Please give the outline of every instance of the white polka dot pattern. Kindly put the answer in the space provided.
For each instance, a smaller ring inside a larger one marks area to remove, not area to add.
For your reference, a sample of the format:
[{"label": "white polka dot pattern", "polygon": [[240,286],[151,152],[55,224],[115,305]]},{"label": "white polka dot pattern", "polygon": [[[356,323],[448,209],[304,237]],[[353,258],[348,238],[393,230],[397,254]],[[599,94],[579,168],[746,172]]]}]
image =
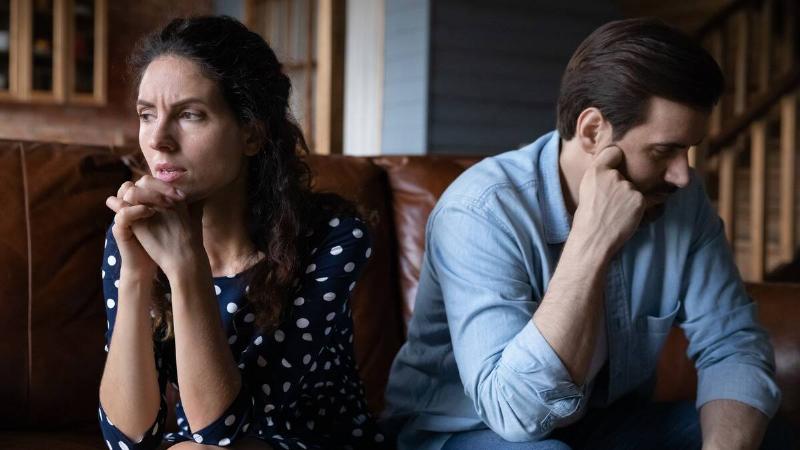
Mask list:
[{"label": "white polka dot pattern", "polygon": [[[124,440],[100,409],[99,416],[106,444],[109,448],[135,450],[158,447],[162,440],[173,443],[187,441],[224,447],[233,445],[245,436],[256,436],[276,448],[297,449],[318,448],[308,442],[318,442],[315,433],[326,432],[334,433],[330,440],[346,446],[371,448],[384,440],[367,411],[363,387],[357,375],[352,347],[352,320],[349,306],[350,294],[356,284],[356,278],[372,253],[368,233],[362,222],[355,219],[331,218],[326,227],[309,234],[309,247],[315,250],[308,255],[305,272],[294,284],[285,322],[271,331],[260,331],[255,327],[256,311],[248,303],[246,278],[235,274],[214,278],[212,285],[220,308],[226,339],[243,377],[243,385],[249,386],[217,421],[199,431],[189,429],[181,405],[177,408],[178,432],[165,434],[166,406],[163,388],[168,383],[175,383],[175,355],[163,353],[167,347],[155,345],[163,407],[155,424],[139,444]],[[104,288],[107,319],[106,350],[114,329],[118,300],[120,256],[109,229],[101,274]],[[326,424],[335,419],[337,425],[330,429]]]}]

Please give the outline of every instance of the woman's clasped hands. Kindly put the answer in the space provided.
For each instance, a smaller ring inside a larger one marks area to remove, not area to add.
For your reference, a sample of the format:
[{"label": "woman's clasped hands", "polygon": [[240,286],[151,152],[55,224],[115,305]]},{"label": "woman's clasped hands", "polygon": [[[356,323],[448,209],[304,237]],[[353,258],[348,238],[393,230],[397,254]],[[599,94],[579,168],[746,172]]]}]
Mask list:
[{"label": "woman's clasped hands", "polygon": [[122,271],[152,279],[158,267],[168,276],[198,255],[204,253],[202,238],[202,202],[186,203],[186,194],[168,183],[146,174],[134,183],[130,181],[123,183],[115,196],[111,196],[106,199],[106,205],[116,213],[112,230],[123,261]]}]

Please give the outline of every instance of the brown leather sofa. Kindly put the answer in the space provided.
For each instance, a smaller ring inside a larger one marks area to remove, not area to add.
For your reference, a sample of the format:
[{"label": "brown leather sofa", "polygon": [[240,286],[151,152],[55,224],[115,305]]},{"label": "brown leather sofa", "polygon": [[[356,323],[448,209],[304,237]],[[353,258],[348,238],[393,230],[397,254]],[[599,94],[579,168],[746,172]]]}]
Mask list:
[{"label": "brown leather sofa", "polygon": [[[120,149],[0,140],[0,340],[0,449],[54,449],[75,450],[104,448],[97,423],[98,386],[104,361],[103,340],[105,325],[100,272],[104,232],[112,218],[103,201],[132,175]],[[354,294],[353,303],[358,358],[372,409],[377,413],[382,409],[382,393],[393,357],[403,341],[406,321],[411,314],[423,249],[424,226],[429,212],[444,188],[475,159],[446,157],[395,157],[361,158],[337,156],[315,156],[308,158],[317,175],[316,189],[335,191],[360,203],[375,219],[373,234],[374,255]],[[786,415],[795,428],[800,428],[800,285],[758,284],[747,287],[759,304],[762,323],[768,328],[776,350],[778,379],[785,395],[780,413]],[[696,381],[691,362],[684,357],[685,340],[677,329],[671,335],[660,363],[657,399],[692,398]]]}]

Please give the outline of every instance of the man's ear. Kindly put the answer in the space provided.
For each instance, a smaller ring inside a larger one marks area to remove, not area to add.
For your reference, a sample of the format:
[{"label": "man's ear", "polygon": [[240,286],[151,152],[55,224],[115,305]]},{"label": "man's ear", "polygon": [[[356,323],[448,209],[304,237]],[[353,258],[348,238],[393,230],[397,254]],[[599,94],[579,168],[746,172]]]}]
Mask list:
[{"label": "man's ear", "polygon": [[589,107],[582,111],[578,117],[576,123],[576,137],[581,149],[585,152],[594,155],[603,148],[612,142],[612,132],[611,127],[600,110],[594,107]]},{"label": "man's ear", "polygon": [[252,156],[258,153],[261,149],[261,143],[263,142],[262,133],[258,126],[251,123],[243,126],[245,153],[246,156]]}]

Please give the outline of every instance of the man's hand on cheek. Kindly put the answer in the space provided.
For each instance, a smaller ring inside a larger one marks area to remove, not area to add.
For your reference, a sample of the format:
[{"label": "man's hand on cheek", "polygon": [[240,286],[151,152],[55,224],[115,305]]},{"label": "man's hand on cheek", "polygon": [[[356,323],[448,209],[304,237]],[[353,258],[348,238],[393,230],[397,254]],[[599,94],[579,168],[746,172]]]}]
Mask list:
[{"label": "man's hand on cheek", "polygon": [[574,232],[580,233],[591,247],[602,252],[615,253],[631,237],[642,219],[645,209],[645,201],[643,196],[623,174],[624,166],[624,153],[617,145],[612,144],[600,151],[584,174],[579,189],[579,200],[573,223]]}]

